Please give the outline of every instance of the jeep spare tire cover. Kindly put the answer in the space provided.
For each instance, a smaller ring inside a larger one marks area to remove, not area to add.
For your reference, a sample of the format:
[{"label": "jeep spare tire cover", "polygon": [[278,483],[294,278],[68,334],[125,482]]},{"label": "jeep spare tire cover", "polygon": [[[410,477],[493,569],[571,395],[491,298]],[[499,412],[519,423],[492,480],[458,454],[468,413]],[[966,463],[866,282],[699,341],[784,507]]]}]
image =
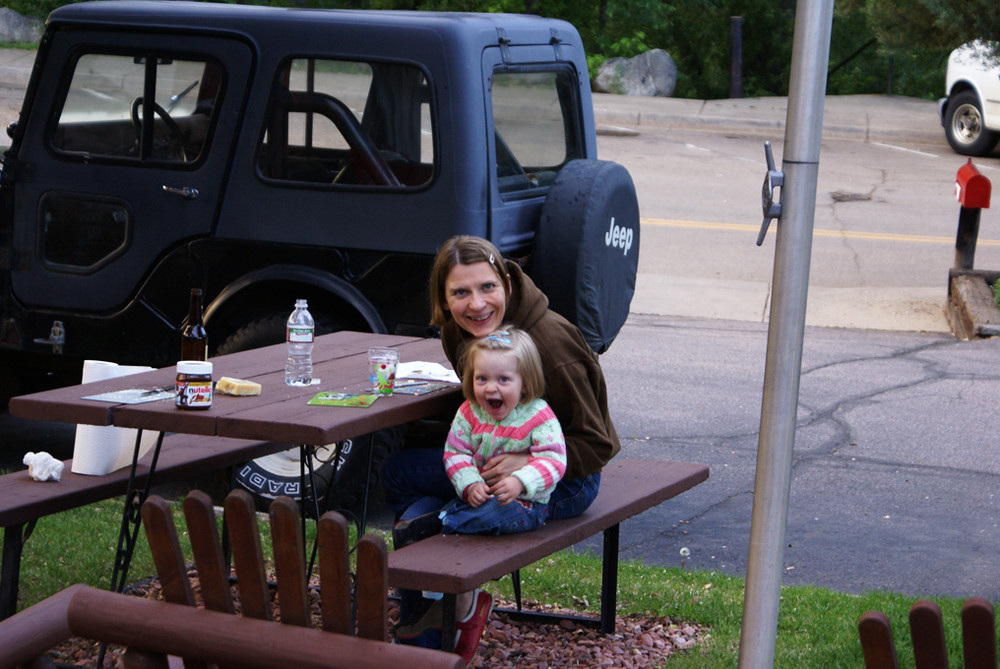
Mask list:
[{"label": "jeep spare tire cover", "polygon": [[639,246],[639,208],[634,184],[627,170],[617,163],[597,160],[576,160],[568,163],[556,177],[544,203],[532,253],[531,277],[548,298],[550,307],[577,326],[592,349],[599,354],[606,351],[627,319],[636,282]]}]

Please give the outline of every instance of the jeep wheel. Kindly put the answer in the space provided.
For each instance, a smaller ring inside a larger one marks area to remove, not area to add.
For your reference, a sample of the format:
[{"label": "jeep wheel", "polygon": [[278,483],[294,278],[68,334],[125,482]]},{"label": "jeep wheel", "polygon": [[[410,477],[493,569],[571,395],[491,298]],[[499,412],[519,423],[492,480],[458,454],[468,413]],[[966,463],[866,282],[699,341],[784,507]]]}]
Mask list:
[{"label": "jeep wheel", "polygon": [[564,316],[578,327],[593,350],[601,354],[609,347],[627,318],[636,283],[639,243],[639,208],[634,184],[626,168],[613,162],[594,160],[575,160],[563,167],[552,184],[544,204],[532,251],[531,276],[548,298],[552,309]]},{"label": "jeep wheel", "polygon": [[[336,493],[331,497],[329,508],[350,509],[362,501],[366,488],[370,491],[377,489],[378,473],[381,464],[388,455],[402,447],[402,427],[396,427],[362,435],[340,442],[341,452],[339,467],[332,460],[336,445],[332,444],[319,448],[314,459],[314,468],[321,500],[327,493],[331,476],[334,472]],[[283,452],[255,459],[236,469],[233,483],[245,488],[252,494],[259,509],[265,511],[275,495],[272,491],[286,491],[299,502],[299,455],[297,447]],[[215,351],[216,356],[284,342],[287,314],[272,314],[253,321],[233,332]],[[334,319],[316,314],[316,335],[326,334],[341,329]],[[368,464],[369,442],[372,449],[372,468],[367,479],[364,474]],[[307,489],[307,495],[311,500],[311,492]],[[310,505],[306,512],[312,513]]]},{"label": "jeep wheel", "polygon": [[962,155],[981,156],[989,154],[1000,139],[1000,133],[993,132],[983,127],[983,118],[981,105],[974,91],[966,90],[955,95],[949,100],[945,117],[945,128],[947,140],[954,151]]}]

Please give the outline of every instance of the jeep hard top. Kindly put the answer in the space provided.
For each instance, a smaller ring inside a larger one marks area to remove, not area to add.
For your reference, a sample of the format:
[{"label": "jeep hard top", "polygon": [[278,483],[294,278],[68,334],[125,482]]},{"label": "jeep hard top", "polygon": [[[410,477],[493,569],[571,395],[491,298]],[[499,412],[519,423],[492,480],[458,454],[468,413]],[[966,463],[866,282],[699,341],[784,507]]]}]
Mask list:
[{"label": "jeep hard top", "polygon": [[525,266],[558,309],[581,326],[595,350],[606,349],[624,321],[634,286],[638,244],[638,211],[633,184],[623,167],[596,160],[596,135],[585,59],[578,31],[566,22],[524,15],[290,9],[171,1],[107,1],[66,5],[49,16],[19,119],[8,128],[12,143],[4,157],[0,187],[0,354],[8,388],[29,368],[45,372],[53,383],[77,382],[83,358],[159,366],[176,363],[190,288],[203,289],[210,353],[229,352],[284,340],[284,322],[297,298],[307,298],[320,332],[343,328],[430,336],[427,286],[431,261],[441,243],[455,234],[482,235]]}]

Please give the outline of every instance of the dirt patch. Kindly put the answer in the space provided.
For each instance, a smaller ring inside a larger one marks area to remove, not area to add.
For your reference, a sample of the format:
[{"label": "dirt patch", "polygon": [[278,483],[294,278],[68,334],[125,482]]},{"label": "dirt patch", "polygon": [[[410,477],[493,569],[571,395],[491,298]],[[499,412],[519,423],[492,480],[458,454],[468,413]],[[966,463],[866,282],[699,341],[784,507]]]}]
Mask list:
[{"label": "dirt patch", "polygon": [[[596,629],[577,625],[570,621],[548,624],[515,621],[502,612],[494,611],[476,655],[469,667],[477,669],[552,669],[570,667],[613,669],[635,669],[661,666],[667,658],[680,651],[688,650],[709,637],[708,631],[698,625],[676,622],[666,617],[631,615],[616,618],[615,634],[603,635]],[[96,667],[100,645],[88,639],[74,638],[50,651],[47,655],[57,663],[68,663],[83,667]],[[161,599],[159,584],[156,580],[130,587],[129,595]],[[526,600],[522,606],[526,610],[579,615],[579,613]],[[104,667],[122,668],[123,648],[113,646],[108,648]],[[310,590],[315,628],[320,626],[318,592]],[[397,610],[394,600],[390,600],[389,612],[390,628],[395,623]],[[515,603],[498,598],[495,604],[497,608],[513,608]],[[193,586],[197,594],[197,577],[191,572]],[[238,609],[238,590],[233,588],[235,603]],[[272,600],[276,618],[280,618],[280,611]]]}]

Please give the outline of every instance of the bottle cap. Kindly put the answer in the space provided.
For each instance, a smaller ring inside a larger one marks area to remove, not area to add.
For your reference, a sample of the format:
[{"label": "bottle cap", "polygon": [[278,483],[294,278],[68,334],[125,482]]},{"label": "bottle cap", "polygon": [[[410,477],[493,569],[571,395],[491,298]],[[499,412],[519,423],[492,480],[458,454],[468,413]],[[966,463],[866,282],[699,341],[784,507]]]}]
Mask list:
[{"label": "bottle cap", "polygon": [[179,361],[176,366],[176,370],[178,374],[205,375],[211,375],[213,370],[213,363],[205,361]]}]

